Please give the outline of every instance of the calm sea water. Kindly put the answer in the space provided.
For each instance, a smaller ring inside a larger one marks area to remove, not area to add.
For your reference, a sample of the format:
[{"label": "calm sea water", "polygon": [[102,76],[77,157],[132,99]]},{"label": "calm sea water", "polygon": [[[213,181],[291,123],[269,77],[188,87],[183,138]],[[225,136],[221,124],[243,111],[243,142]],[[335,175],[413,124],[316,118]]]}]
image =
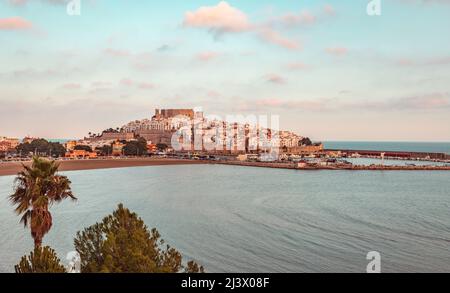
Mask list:
[{"label": "calm sea water", "polygon": [[355,141],[329,141],[324,143],[324,147],[327,149],[339,149],[362,150],[373,150],[394,151],[417,152],[427,152],[442,153],[446,153],[450,154],[450,142],[389,142],[365,141],[361,142]]},{"label": "calm sea water", "polygon": [[[183,252],[186,259],[194,259],[204,265],[209,272],[365,272],[367,252],[374,250],[381,252],[383,272],[450,272],[450,173],[441,171],[432,172],[374,171],[370,172],[332,171],[304,171],[251,168],[232,166],[197,165],[192,166],[167,166],[67,172],[73,183],[73,190],[79,199],[76,203],[68,202],[52,207],[54,225],[44,242],[56,249],[62,259],[73,247],[73,237],[77,231],[98,221],[108,214],[121,202],[141,216],[149,227],[157,227],[168,243]],[[32,249],[32,241],[28,230],[23,229],[7,200],[13,183],[13,177],[0,177],[0,271],[10,272],[21,257]]]}]

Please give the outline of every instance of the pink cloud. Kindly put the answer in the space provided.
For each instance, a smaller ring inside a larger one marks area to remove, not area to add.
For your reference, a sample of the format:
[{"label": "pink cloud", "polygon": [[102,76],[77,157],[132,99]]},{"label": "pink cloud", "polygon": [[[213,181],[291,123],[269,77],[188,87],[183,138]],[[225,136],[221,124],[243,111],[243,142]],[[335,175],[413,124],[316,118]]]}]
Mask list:
[{"label": "pink cloud", "polygon": [[307,65],[301,62],[293,62],[295,63],[291,63],[287,65],[287,68],[291,70],[300,70],[307,69],[308,67]]},{"label": "pink cloud", "polygon": [[31,29],[33,25],[32,24],[31,22],[20,17],[13,17],[9,18],[4,18],[0,19],[0,30],[26,30]]},{"label": "pink cloud", "polygon": [[250,24],[246,15],[246,14],[238,9],[231,6],[226,2],[222,0],[218,5],[214,6],[201,7],[193,12],[190,11],[186,12],[184,22],[183,21],[184,26],[202,28],[206,28],[215,31],[216,33],[227,32],[240,32],[250,29]]},{"label": "pink cloud", "polygon": [[283,101],[279,99],[263,99],[265,100],[260,100],[255,103],[259,106],[262,106],[267,107],[265,106],[272,107],[277,107],[283,104]]},{"label": "pink cloud", "polygon": [[405,59],[402,59],[398,60],[397,64],[401,66],[411,66],[415,64],[415,62],[413,60],[404,58]]},{"label": "pink cloud", "polygon": [[395,105],[399,108],[414,109],[436,109],[450,107],[450,95],[447,93],[434,93],[420,96],[416,96],[399,99],[395,101]]},{"label": "pink cloud", "polygon": [[278,32],[272,29],[268,28],[261,30],[259,34],[262,40],[266,41],[273,44],[286,48],[286,49],[295,50],[301,49],[301,44],[298,42],[282,35]]},{"label": "pink cloud", "polygon": [[332,55],[338,56],[342,56],[347,54],[348,53],[348,49],[344,47],[331,47],[326,49],[326,52]]},{"label": "pink cloud", "polygon": [[324,11],[326,15],[332,16],[336,14],[336,12],[333,6],[329,4],[325,4],[327,5],[324,5],[323,10]]},{"label": "pink cloud", "polygon": [[284,78],[277,74],[270,74],[265,77],[267,82],[278,84],[282,84],[286,83],[286,80]]},{"label": "pink cloud", "polygon": [[[24,6],[28,4],[32,0],[8,0],[8,3],[14,6]],[[63,5],[67,4],[68,0],[42,0],[42,2],[43,2],[54,5]]]},{"label": "pink cloud", "polygon": [[27,4],[28,0],[10,0],[8,1],[11,5],[16,6],[22,6]]},{"label": "pink cloud", "polygon": [[322,20],[325,20],[326,17],[334,16],[336,13],[334,7],[328,4],[323,6],[321,11],[314,12],[314,13],[308,10],[304,10],[297,12],[288,12],[283,15],[275,17],[270,20],[261,26],[265,27],[269,27],[273,28],[282,26],[287,27],[308,26],[313,25],[317,23]]},{"label": "pink cloud", "polygon": [[430,93],[424,95],[422,94],[413,96],[401,97],[393,97],[381,101],[365,100],[360,101],[340,102],[335,105],[337,109],[360,109],[377,111],[382,110],[393,110],[397,111],[410,110],[437,110],[448,109],[450,106],[450,93]]},{"label": "pink cloud", "polygon": [[204,52],[200,53],[196,56],[197,60],[204,61],[209,61],[218,57],[219,55],[220,57],[220,53],[211,51],[206,51],[208,52]]},{"label": "pink cloud", "polygon": [[300,25],[311,24],[315,23],[317,19],[315,15],[314,15],[310,12],[305,10],[297,14],[291,13],[285,14],[285,15],[281,17],[280,21],[286,25],[292,26],[295,25]]},{"label": "pink cloud", "polygon": [[[213,33],[217,36],[224,33],[237,33],[248,32],[256,35],[264,41],[289,49],[298,49],[301,47],[298,42],[282,35],[267,24],[252,24],[245,13],[223,1],[215,6],[201,7],[193,12],[190,11],[186,13],[183,23],[185,27],[201,28],[206,29]],[[311,23],[315,21],[315,17],[307,12],[303,12],[298,15],[285,17],[287,22],[298,22]]]},{"label": "pink cloud", "polygon": [[402,97],[392,97],[387,99],[376,101],[366,99],[364,100],[350,100],[331,98],[327,98],[303,100],[287,100],[275,98],[259,100],[255,104],[247,106],[249,108],[253,107],[257,109],[269,107],[275,108],[292,110],[329,111],[345,111],[350,109],[354,110],[375,111],[425,111],[437,111],[446,109],[450,109],[450,93],[430,93],[430,94]]}]

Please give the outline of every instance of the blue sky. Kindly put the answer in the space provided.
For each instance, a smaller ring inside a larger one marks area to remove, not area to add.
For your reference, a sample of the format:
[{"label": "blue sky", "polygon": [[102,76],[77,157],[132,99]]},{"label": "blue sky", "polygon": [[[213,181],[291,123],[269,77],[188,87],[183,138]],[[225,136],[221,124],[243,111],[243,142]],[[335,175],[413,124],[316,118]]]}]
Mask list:
[{"label": "blue sky", "polygon": [[119,126],[131,120],[150,117],[154,108],[185,107],[202,107],[208,113],[219,115],[234,114],[279,114],[281,127],[318,140],[379,140],[450,141],[450,0],[382,0],[382,16],[368,16],[366,10],[367,0],[327,1],[156,1],[82,0],[81,16],[67,16],[64,0],[0,0],[0,134],[9,136],[80,137],[90,131],[97,132],[112,126]]}]

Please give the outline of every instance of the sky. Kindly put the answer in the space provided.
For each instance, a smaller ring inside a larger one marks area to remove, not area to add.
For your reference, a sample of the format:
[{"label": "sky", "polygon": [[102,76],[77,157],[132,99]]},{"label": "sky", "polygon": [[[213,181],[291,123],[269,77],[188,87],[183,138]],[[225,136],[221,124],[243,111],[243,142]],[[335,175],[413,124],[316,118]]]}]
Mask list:
[{"label": "sky", "polygon": [[0,136],[20,137],[77,138],[112,127],[117,127],[136,119],[151,118],[155,108],[186,108],[201,107],[207,113],[224,117],[228,115],[279,115],[281,128],[318,140],[450,141],[450,4],[450,0],[381,0],[381,16],[367,15],[368,0],[205,1],[185,0],[153,1],[131,0],[81,0],[80,16],[67,15],[65,0],[0,0]]}]

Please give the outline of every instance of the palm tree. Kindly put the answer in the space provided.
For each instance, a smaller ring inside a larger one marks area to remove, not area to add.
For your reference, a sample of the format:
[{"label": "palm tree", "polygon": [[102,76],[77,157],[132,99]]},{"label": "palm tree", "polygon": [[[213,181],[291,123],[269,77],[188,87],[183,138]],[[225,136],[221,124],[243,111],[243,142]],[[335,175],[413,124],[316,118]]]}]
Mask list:
[{"label": "palm tree", "polygon": [[10,200],[15,207],[15,212],[22,216],[20,222],[24,224],[24,227],[30,226],[32,236],[34,240],[35,248],[41,246],[44,235],[48,233],[52,225],[52,216],[48,209],[53,203],[60,202],[67,198],[76,199],[72,193],[70,186],[71,182],[66,176],[62,176],[57,174],[59,166],[56,162],[34,156],[31,167],[23,164],[23,171],[19,172],[15,180],[14,194],[10,195]]}]

